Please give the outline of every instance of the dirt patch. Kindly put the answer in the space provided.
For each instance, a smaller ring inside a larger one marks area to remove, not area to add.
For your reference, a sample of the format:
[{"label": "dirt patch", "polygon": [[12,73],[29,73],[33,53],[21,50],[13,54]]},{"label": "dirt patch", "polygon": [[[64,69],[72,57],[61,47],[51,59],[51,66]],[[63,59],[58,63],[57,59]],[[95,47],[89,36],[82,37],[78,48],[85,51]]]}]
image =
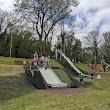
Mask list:
[{"label": "dirt patch", "polygon": [[54,89],[40,90],[40,91],[47,94],[68,94],[66,95],[73,94],[82,94],[87,92],[87,90],[79,88],[63,88],[59,89]]}]

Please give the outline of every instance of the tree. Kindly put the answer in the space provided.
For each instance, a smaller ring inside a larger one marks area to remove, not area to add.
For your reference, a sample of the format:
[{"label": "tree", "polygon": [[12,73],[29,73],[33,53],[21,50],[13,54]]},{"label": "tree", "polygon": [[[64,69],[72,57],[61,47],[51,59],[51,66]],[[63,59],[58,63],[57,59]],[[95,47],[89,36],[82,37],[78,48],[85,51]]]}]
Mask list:
[{"label": "tree", "polygon": [[[69,58],[73,59],[74,57],[78,60],[77,61],[81,60],[80,61],[82,60],[82,46],[81,41],[75,38],[73,34],[72,36],[72,34],[67,32],[64,32],[58,36],[56,37],[58,37],[56,47],[58,49],[62,49],[63,50],[62,42],[63,43],[65,44],[65,53]],[[62,38],[62,34],[63,36],[63,41]]]},{"label": "tree", "polygon": [[105,53],[107,54],[105,54],[107,58],[107,62],[110,63],[110,32],[107,32],[103,34],[104,41]]},{"label": "tree", "polygon": [[99,62],[98,55],[98,46],[100,45],[101,41],[99,33],[99,31],[90,31],[92,32],[88,33],[88,36],[84,36],[85,40],[85,43],[89,48],[90,46],[93,52],[93,61],[97,62],[98,63]]},{"label": "tree", "polygon": [[42,53],[44,51],[42,42],[43,42],[44,39],[45,43],[46,45],[47,39],[49,36],[51,31],[57,23],[63,19],[64,19],[68,17],[70,12],[71,12],[71,5],[74,6],[74,7],[78,5],[78,4],[77,0],[35,0],[31,1],[27,0],[17,0],[16,7],[16,11],[21,13],[24,18],[30,23],[32,23],[33,27],[33,28],[36,32],[38,36],[39,40],[40,48],[40,52]]},{"label": "tree", "polygon": [[6,32],[6,28],[8,28],[3,24],[5,24],[7,17],[7,12],[3,12],[0,8],[0,39],[2,39],[5,32]]}]

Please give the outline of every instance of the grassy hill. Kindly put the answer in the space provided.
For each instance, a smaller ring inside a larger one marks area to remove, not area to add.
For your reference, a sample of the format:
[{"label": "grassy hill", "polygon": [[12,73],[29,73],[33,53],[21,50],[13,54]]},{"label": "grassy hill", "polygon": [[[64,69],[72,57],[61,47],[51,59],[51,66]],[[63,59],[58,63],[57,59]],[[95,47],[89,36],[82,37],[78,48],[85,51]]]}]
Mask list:
[{"label": "grassy hill", "polygon": [[[86,84],[82,87],[80,88],[87,90],[87,93],[77,94],[59,94],[61,95],[55,94],[48,94],[39,90],[34,87],[28,82],[25,79],[24,69],[23,66],[17,65],[15,65],[15,61],[21,61],[25,59],[21,59],[11,58],[13,59],[8,58],[0,57],[0,74],[1,72],[0,79],[0,110],[99,110],[109,110],[110,108],[110,94],[109,96],[110,88],[110,79],[104,79],[100,80],[96,79],[93,80],[89,78],[84,78],[84,83]],[[50,60],[50,64],[58,76],[63,82],[67,82],[69,86],[70,83],[71,85],[71,80],[68,74],[71,74],[72,71],[69,70],[69,68],[66,68],[61,64],[56,61],[52,60]],[[89,70],[89,68],[87,64],[76,64],[76,66],[77,66],[83,70],[88,72]],[[101,71],[102,69],[101,65],[98,65],[100,69]],[[26,59],[26,61],[31,61],[31,59]],[[75,78],[79,80],[78,76],[77,78],[76,76]],[[104,74],[108,74],[110,73],[106,73]],[[18,74],[21,73],[23,74]],[[15,68],[15,72],[14,70]],[[13,71],[13,75],[12,73]],[[8,72],[8,76],[7,74]]]},{"label": "grassy hill", "polygon": [[[110,97],[109,93],[110,89],[110,80],[94,80],[93,82],[92,80],[92,85],[87,88],[83,87],[84,88],[88,90],[88,92],[83,94],[78,94],[64,95],[46,94],[40,91],[36,90],[32,90],[32,89],[28,87],[27,87],[28,89],[23,89],[24,86],[22,85],[20,86],[23,86],[21,91],[24,92],[24,90],[28,92],[25,94],[10,100],[5,101],[5,102],[0,104],[0,110],[99,110],[109,110],[110,108]],[[91,80],[85,79],[86,80],[90,82],[91,82]],[[31,89],[31,92],[29,92],[29,88],[30,89]]]}]

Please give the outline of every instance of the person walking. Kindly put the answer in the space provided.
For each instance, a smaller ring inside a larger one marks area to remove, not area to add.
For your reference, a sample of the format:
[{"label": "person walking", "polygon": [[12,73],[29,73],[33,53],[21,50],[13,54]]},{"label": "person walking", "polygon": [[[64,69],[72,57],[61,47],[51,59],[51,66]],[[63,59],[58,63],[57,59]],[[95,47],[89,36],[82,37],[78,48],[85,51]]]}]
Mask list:
[{"label": "person walking", "polygon": [[83,76],[81,72],[79,75],[81,85],[84,85],[83,78]]},{"label": "person walking", "polygon": [[92,68],[89,73],[91,75],[91,79],[95,78],[94,77],[95,72],[94,68]]}]

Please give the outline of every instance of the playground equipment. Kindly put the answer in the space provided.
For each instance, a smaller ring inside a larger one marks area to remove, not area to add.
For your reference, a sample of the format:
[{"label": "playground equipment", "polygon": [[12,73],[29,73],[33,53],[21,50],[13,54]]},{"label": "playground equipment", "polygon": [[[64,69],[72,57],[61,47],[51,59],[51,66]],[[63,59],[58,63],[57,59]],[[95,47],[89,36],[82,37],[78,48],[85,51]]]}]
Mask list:
[{"label": "playground equipment", "polygon": [[110,65],[105,62],[105,63],[110,69]]},{"label": "playground equipment", "polygon": [[27,69],[26,72],[26,76],[28,77],[26,77],[28,81],[38,88],[39,89],[46,89],[46,86],[45,85],[42,77],[41,74],[40,75],[37,71],[33,71],[36,73],[34,73],[34,77],[33,78],[30,72],[30,69]]},{"label": "playground equipment", "polygon": [[67,87],[67,83],[63,83],[58,77],[52,69],[51,67],[50,67],[46,69],[43,67],[38,67],[39,70],[42,75],[48,86],[53,87]]},{"label": "playground equipment", "polygon": [[75,70],[79,75],[80,73],[84,76],[90,77],[92,76],[84,74],[71,62],[73,61],[69,60],[71,59],[66,56],[65,55],[62,51],[58,50],[57,50],[66,60],[70,65],[74,70],[75,68]]}]

